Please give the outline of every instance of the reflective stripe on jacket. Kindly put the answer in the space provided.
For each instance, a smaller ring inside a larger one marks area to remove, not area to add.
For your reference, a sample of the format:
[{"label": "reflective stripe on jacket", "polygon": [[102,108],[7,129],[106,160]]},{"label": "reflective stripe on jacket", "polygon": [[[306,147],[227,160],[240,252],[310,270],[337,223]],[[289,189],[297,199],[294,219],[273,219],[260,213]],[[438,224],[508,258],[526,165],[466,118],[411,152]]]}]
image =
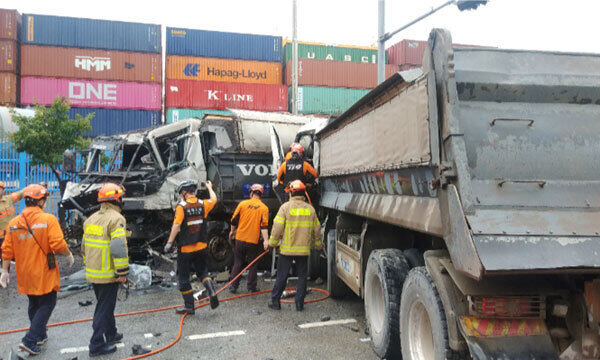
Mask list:
[{"label": "reflective stripe on jacket", "polygon": [[90,216],[84,223],[84,233],[82,242],[86,271],[86,277],[89,283],[109,283],[114,282],[117,276],[122,276],[127,275],[129,268],[129,262],[126,235],[126,225],[125,218],[121,215],[119,206],[105,202],[101,204],[100,210]]},{"label": "reflective stripe on jacket", "polygon": [[9,195],[6,194],[0,197],[0,230],[7,230],[9,221],[15,217],[15,211],[14,204],[21,200],[23,197],[24,190],[14,192]]},{"label": "reflective stripe on jacket", "polygon": [[291,256],[306,256],[310,254],[310,246],[321,247],[320,223],[317,217],[315,209],[309,204],[305,202],[303,196],[296,196],[282,205],[273,221],[273,226],[269,242],[271,246],[280,246],[280,254]]}]

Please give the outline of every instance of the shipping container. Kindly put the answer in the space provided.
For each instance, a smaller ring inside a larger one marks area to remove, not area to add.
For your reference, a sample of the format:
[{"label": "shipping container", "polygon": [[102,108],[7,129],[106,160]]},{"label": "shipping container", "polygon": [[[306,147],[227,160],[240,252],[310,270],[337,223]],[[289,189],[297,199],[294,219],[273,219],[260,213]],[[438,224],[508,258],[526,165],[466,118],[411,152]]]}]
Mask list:
[{"label": "shipping container", "polygon": [[[378,85],[377,80],[377,64],[372,64],[351,62],[322,60],[304,59],[298,59],[298,84],[309,86],[321,86],[351,88],[363,89],[376,87]],[[292,62],[291,60],[286,64],[285,73],[285,84],[289,86],[292,84]],[[385,75],[386,79],[398,71],[399,65],[385,65]]]},{"label": "shipping container", "polygon": [[281,62],[281,50],[282,38],[277,36],[246,34],[167,27],[166,44],[168,55],[177,55],[233,59],[254,60],[258,61]]},{"label": "shipping container", "polygon": [[229,116],[233,114],[228,110],[204,109],[195,109],[173,108],[169,108],[166,112],[166,122],[171,123],[176,122],[183,119],[195,117],[201,119],[207,114],[216,115],[222,115]]},{"label": "shipping container", "polygon": [[16,74],[8,72],[0,72],[0,106],[16,106],[18,102],[18,77]]},{"label": "shipping container", "polygon": [[101,49],[144,52],[161,53],[161,34],[160,25],[80,18],[27,14],[23,14],[21,26],[22,30],[21,44]]},{"label": "shipping container", "polygon": [[[298,112],[306,114],[317,114],[340,115],[362,97],[371,90],[365,89],[358,89],[336,88],[326,87],[298,86]],[[291,107],[291,98],[290,100],[290,109]]]},{"label": "shipping container", "polygon": [[221,109],[231,108],[264,111],[287,111],[288,106],[287,101],[287,87],[282,85],[264,84],[230,83],[225,82],[182,80],[172,80],[168,79],[166,85],[166,107],[178,108]]},{"label": "shipping container", "polygon": [[[317,43],[302,42],[298,42],[298,59],[308,59],[355,62],[362,63],[377,63],[377,47],[365,47],[345,45],[340,45],[336,46]],[[283,49],[283,63],[286,63],[292,59],[292,44],[290,40],[286,40]],[[387,52],[386,54],[386,64],[387,62]]]},{"label": "shipping container", "polygon": [[67,97],[73,107],[85,107],[154,110],[161,110],[161,85],[152,83],[142,83],[111,81],[101,81],[81,79],[40,78],[35,77],[21,77],[21,103],[25,105],[37,104],[42,105],[50,105],[57,96]]},{"label": "shipping container", "polygon": [[20,15],[17,10],[0,9],[0,39],[7,39],[16,41],[18,40],[20,19]]},{"label": "shipping container", "polygon": [[57,77],[84,79],[118,80],[122,81],[149,82],[161,83],[162,77],[161,54],[148,53],[113,51],[29,45],[22,45],[21,50],[21,76],[28,76]]},{"label": "shipping container", "polygon": [[88,137],[95,137],[101,135],[110,135],[146,128],[153,127],[161,124],[161,113],[158,111],[136,110],[103,109],[101,108],[71,108],[69,115],[71,118],[75,118],[75,114],[79,114],[84,117],[91,113],[95,114],[90,123],[92,127],[92,131],[85,135]]},{"label": "shipping container", "polygon": [[269,62],[210,58],[171,56],[167,56],[166,61],[166,77],[169,79],[183,79],[213,81],[252,83],[267,84],[282,84],[282,64],[277,62]]},{"label": "shipping container", "polygon": [[16,41],[12,40],[0,39],[0,71],[18,73],[18,45]]},{"label": "shipping container", "polygon": [[423,53],[427,45],[427,41],[403,40],[387,49],[390,64],[404,65],[408,65],[421,66],[422,63]]}]

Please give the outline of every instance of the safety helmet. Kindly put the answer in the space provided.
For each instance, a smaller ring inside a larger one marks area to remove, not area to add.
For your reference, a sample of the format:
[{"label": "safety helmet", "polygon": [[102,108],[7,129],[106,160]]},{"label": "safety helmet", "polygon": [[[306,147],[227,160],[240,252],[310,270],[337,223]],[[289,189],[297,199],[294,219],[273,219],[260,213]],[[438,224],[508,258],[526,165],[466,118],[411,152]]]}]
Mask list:
[{"label": "safety helmet", "polygon": [[261,195],[261,197],[264,192],[264,189],[262,185],[257,183],[256,183],[252,185],[250,189],[251,192],[260,192]]},{"label": "safety helmet", "polygon": [[47,197],[48,193],[46,188],[38,184],[30,184],[24,188],[24,191],[23,196],[26,198],[30,198],[38,200]]},{"label": "safety helmet", "polygon": [[303,147],[301,144],[297,143],[293,143],[290,147],[291,154],[292,153],[298,153],[301,157],[303,153]]},{"label": "safety helmet", "polygon": [[180,194],[181,194],[182,191],[188,191],[192,192],[196,191],[197,187],[197,182],[196,182],[192,180],[185,180],[178,185],[177,189],[177,193]]},{"label": "safety helmet", "polygon": [[104,183],[98,192],[97,202],[115,201],[121,199],[125,192],[123,187],[117,184],[113,183]]},{"label": "safety helmet", "polygon": [[5,183],[2,181],[0,181],[0,188],[4,189],[5,187]]},{"label": "safety helmet", "polygon": [[295,180],[291,182],[290,182],[286,188],[285,191],[294,193],[297,192],[304,192],[306,189],[306,187],[304,183],[300,180]]}]

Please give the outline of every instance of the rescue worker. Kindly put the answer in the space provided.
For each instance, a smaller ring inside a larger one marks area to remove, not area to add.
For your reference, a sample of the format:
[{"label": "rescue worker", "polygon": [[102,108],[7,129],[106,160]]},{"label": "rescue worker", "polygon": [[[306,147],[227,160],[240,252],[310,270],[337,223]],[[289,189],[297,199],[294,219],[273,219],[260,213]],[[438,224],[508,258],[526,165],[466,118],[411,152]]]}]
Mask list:
[{"label": "rescue worker", "polygon": [[303,148],[301,144],[297,143],[292,143],[290,151],[291,155],[290,159],[283,162],[278,170],[277,179],[280,184],[286,186],[294,180],[299,180],[308,186],[317,178],[317,171],[306,161],[304,161],[302,157],[303,153]]},{"label": "rescue worker", "polygon": [[60,276],[55,254],[60,254],[67,257],[69,266],[73,265],[74,259],[64,239],[63,233],[57,219],[54,215],[42,212],[46,205],[48,193],[45,188],[37,184],[27,185],[20,196],[24,196],[26,208],[16,217],[9,222],[5,240],[2,246],[2,266],[0,278],[0,285],[5,289],[9,282],[9,262],[14,258],[16,266],[17,289],[19,293],[27,295],[29,300],[28,311],[30,327],[19,346],[20,349],[32,355],[38,355],[41,351],[40,346],[44,345],[48,339],[46,326],[56,304],[57,292],[60,288]]},{"label": "rescue worker", "polygon": [[290,200],[282,205],[274,219],[269,245],[273,247],[279,247],[276,281],[274,285],[268,307],[275,310],[281,310],[280,299],[286,286],[288,274],[293,261],[296,263],[298,280],[296,290],[295,300],[296,310],[301,312],[304,308],[304,301],[306,290],[308,262],[311,244],[319,251],[322,247],[320,225],[315,209],[305,199],[306,186],[299,180],[294,180],[288,187],[286,191],[290,193]]},{"label": "rescue worker", "polygon": [[11,193],[10,195],[5,195],[5,183],[2,181],[0,181],[0,247],[3,242],[8,225],[9,221],[15,217],[15,211],[14,204],[21,200],[23,197],[24,192],[23,190]]},{"label": "rescue worker", "polygon": [[190,282],[191,271],[195,271],[205,287],[209,295],[211,308],[216,308],[219,304],[212,280],[209,276],[207,268],[205,250],[207,246],[207,234],[204,220],[217,203],[217,198],[210,181],[205,182],[210,198],[206,200],[199,200],[196,196],[197,186],[195,181],[189,180],[183,182],[178,186],[177,191],[181,198],[181,202],[176,206],[175,216],[170,234],[167,243],[164,248],[165,253],[171,252],[176,236],[178,250],[177,265],[179,288],[184,300],[184,306],[176,309],[177,314],[195,314],[193,292]]},{"label": "rescue worker", "polygon": [[123,334],[117,331],[114,315],[119,285],[126,282],[129,269],[129,261],[126,234],[126,222],[121,212],[123,203],[124,189],[119,185],[112,183],[104,183],[98,192],[97,199],[100,205],[100,209],[89,217],[83,224],[84,232],[82,243],[82,251],[84,255],[86,278],[92,285],[97,300],[92,325],[93,331],[89,346],[89,356],[93,357],[111,353],[116,351],[116,344],[123,339]]},{"label": "rescue worker", "polygon": [[[234,265],[231,274],[230,280],[237,276],[243,268],[257,257],[261,252],[262,248],[259,244],[260,237],[262,236],[263,246],[268,244],[268,224],[269,212],[268,208],[261,200],[264,190],[262,184],[253,184],[250,189],[250,199],[240,202],[235,210],[231,220],[231,230],[228,238],[232,241],[235,239],[234,246]],[[248,292],[254,292],[258,291],[257,284],[257,265],[256,263],[248,269],[247,282],[247,288]],[[230,292],[236,293],[241,279],[239,277],[230,287]]]}]

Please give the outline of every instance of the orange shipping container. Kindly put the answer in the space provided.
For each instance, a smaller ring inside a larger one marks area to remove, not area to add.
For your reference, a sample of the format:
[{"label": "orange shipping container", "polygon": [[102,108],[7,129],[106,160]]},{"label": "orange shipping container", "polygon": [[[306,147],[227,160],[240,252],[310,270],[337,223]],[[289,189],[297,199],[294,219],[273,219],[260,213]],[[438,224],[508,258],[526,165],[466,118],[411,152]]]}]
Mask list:
[{"label": "orange shipping container", "polygon": [[162,79],[161,54],[133,52],[113,51],[30,45],[21,45],[21,76],[32,76],[107,80],[115,80],[133,82],[149,82],[160,83]]},{"label": "orange shipping container", "polygon": [[282,64],[277,62],[248,61],[244,60],[192,57],[174,56],[167,56],[166,75],[167,79],[177,79],[244,83],[267,84],[282,84]]},{"label": "orange shipping container", "polygon": [[17,102],[17,93],[18,95],[17,86],[17,75],[13,73],[5,72],[0,72],[0,106],[3,106],[7,105],[12,106],[16,106]]},{"label": "orange shipping container", "polygon": [[4,71],[8,72],[17,73],[17,42],[12,40],[0,40],[0,71]]}]

